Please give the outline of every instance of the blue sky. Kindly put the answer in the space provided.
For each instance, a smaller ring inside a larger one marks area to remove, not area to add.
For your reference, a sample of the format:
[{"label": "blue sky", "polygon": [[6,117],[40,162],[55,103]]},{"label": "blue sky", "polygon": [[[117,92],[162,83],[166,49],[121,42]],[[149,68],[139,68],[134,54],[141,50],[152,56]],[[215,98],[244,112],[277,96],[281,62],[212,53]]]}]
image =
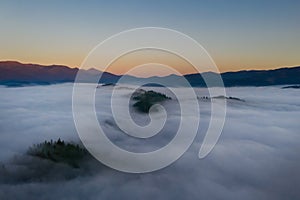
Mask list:
[{"label": "blue sky", "polygon": [[100,42],[112,35],[124,30],[138,27],[151,26],[156,26],[174,29],[189,35],[195,39],[206,48],[222,71],[228,71],[244,69],[263,69],[299,65],[300,39],[299,41],[300,28],[298,24],[300,20],[300,1],[289,1],[246,0],[234,1],[230,0],[192,1],[106,1],[13,1],[1,1],[0,6],[0,22],[1,26],[0,51],[0,60],[17,60],[23,62],[28,62],[44,64],[64,64],[72,67],[79,66],[89,51]]}]

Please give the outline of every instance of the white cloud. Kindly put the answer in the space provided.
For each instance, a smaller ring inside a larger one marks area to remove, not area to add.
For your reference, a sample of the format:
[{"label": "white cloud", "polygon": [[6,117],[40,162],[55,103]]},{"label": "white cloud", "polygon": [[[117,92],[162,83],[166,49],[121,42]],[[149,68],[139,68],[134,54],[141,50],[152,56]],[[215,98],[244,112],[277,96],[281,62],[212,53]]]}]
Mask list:
[{"label": "white cloud", "polygon": [[[183,157],[167,168],[156,172],[145,174],[125,174],[102,166],[99,170],[96,170],[101,164],[92,167],[95,171],[94,176],[80,176],[69,180],[60,178],[54,181],[0,184],[0,199],[136,199],[273,199],[300,199],[300,193],[298,188],[300,184],[300,136],[299,132],[300,128],[299,120],[300,116],[300,95],[298,90],[289,89],[283,90],[278,87],[244,87],[242,88],[227,88],[228,96],[233,96],[246,100],[246,102],[228,101],[226,124],[220,139],[213,151],[205,159],[199,160],[197,156],[206,130],[210,111],[208,102],[201,102],[201,116],[200,129],[197,137],[193,144]],[[72,84],[58,85],[17,88],[0,88],[0,160],[7,165],[15,154],[23,154],[30,145],[46,140],[60,138],[70,141],[79,141],[73,121],[71,107],[72,89]],[[134,151],[148,151],[162,147],[173,137],[176,130],[180,114],[174,102],[166,103],[166,109],[170,114],[163,132],[152,138],[145,141],[128,137],[114,126],[109,108],[110,88],[99,88],[96,101],[101,102],[96,105],[99,119],[110,139],[123,148]],[[199,96],[205,96],[207,92],[203,89],[196,89]],[[58,168],[57,173],[67,173],[63,168]],[[136,114],[132,117],[140,120],[144,117]],[[153,88],[158,91],[164,88]]]}]

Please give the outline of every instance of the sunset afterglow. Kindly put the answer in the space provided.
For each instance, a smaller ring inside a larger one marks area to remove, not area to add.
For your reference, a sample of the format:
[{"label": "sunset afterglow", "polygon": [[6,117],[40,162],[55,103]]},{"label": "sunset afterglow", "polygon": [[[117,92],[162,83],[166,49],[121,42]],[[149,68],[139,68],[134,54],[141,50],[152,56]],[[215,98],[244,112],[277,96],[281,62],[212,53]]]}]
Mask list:
[{"label": "sunset afterglow", "polygon": [[[0,10],[1,36],[0,40],[1,48],[0,60],[13,60],[25,63],[35,63],[48,65],[53,64],[60,64],[72,67],[79,67],[89,52],[98,44],[110,36],[124,30],[137,27],[156,26],[174,29],[187,34],[199,42],[209,53],[219,68],[221,72],[248,69],[268,69],[299,65],[300,40],[299,13],[300,1],[233,1],[186,1],[184,6],[178,1],[167,2],[163,1],[150,1],[146,3],[139,1],[129,1],[124,5],[120,0],[109,4],[105,1],[98,1],[91,4],[79,1],[70,3],[59,1],[51,1],[47,2],[33,1],[26,2],[6,1],[1,3]],[[135,56],[132,55],[117,62],[112,72],[119,74],[123,73],[135,64],[149,61],[149,56],[142,52]],[[192,73],[192,69],[188,68],[178,58],[168,56],[164,62],[168,63],[185,74]],[[150,61],[162,62],[165,58],[152,56]],[[165,75],[163,71],[153,75]]]}]

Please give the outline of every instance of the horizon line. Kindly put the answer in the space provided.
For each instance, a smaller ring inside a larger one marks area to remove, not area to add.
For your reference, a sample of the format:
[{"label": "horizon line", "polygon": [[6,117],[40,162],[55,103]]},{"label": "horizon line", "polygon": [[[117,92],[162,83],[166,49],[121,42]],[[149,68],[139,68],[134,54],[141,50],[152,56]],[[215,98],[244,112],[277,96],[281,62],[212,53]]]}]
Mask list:
[{"label": "horizon line", "polygon": [[[210,71],[201,72],[200,74],[205,73],[213,73],[220,74],[229,73],[240,72],[259,71],[269,71],[287,68],[291,68],[300,67],[300,63],[299,65],[295,65],[289,66],[290,65],[276,67],[274,68],[269,68],[259,69],[261,68],[246,69],[234,70],[226,71],[218,73]],[[17,60],[0,60],[0,63],[16,63],[24,65],[36,65],[44,67],[50,67],[54,66],[61,67],[66,67],[70,69],[77,69],[79,70],[80,68],[76,66],[74,67],[69,66],[64,64],[45,64],[29,62],[24,62]],[[180,76],[185,76],[190,75],[197,74],[199,73],[189,73],[177,75],[178,74],[171,74],[159,76],[160,75],[155,75],[146,77],[133,75],[127,74],[117,74],[110,71],[102,71],[93,67],[88,68],[90,69],[83,69],[85,70],[89,70],[93,69],[98,71],[100,72],[104,72],[119,76],[127,75],[132,76],[139,78],[143,78],[160,77],[165,77],[173,75]]]}]

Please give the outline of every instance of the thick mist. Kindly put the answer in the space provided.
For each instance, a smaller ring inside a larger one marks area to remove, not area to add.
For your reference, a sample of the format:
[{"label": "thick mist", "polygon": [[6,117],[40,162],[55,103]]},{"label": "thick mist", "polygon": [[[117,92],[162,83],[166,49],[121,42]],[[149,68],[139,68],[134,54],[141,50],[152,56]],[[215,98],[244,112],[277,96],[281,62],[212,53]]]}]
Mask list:
[{"label": "thick mist", "polygon": [[[300,94],[298,89],[282,89],[278,87],[248,87],[226,88],[227,96],[237,97],[246,101],[227,100],[227,115],[225,125],[221,136],[217,144],[211,153],[203,159],[198,159],[198,153],[210,119],[210,103],[218,104],[219,99],[205,100],[199,98],[200,110],[200,124],[198,134],[192,145],[182,157],[171,165],[159,171],[145,174],[128,174],[116,171],[96,162],[87,163],[92,171],[87,173],[83,171],[72,171],[66,166],[50,165],[48,172],[42,172],[48,175],[38,181],[34,180],[25,182],[21,179],[28,173],[36,175],[31,168],[25,165],[21,167],[13,160],[26,158],[28,163],[37,162],[29,159],[24,154],[30,145],[48,140],[60,138],[67,141],[80,142],[72,117],[72,84],[61,84],[57,85],[11,88],[0,87],[0,164],[15,173],[12,181],[5,181],[8,175],[0,168],[0,199],[246,199],[270,199],[274,200],[291,199],[300,199],[299,187],[300,183],[300,126],[299,122],[300,114]],[[163,103],[168,114],[168,118],[164,128],[159,134],[146,140],[132,138],[121,132],[116,125],[111,114],[110,105],[111,86],[97,89],[96,100],[96,110],[99,122],[107,135],[114,143],[123,148],[131,151],[142,152],[152,151],[166,145],[174,136],[177,130],[180,117],[178,104],[171,92],[164,88],[147,88],[165,93],[174,99]],[[145,124],[149,122],[148,116],[132,110],[132,117],[139,124]],[[198,97],[207,96],[207,89],[195,88]],[[130,87],[120,87],[118,89],[130,93]],[[177,89],[184,93],[184,88]],[[124,99],[130,97],[123,95]],[[65,176],[71,172],[71,176]]]}]

